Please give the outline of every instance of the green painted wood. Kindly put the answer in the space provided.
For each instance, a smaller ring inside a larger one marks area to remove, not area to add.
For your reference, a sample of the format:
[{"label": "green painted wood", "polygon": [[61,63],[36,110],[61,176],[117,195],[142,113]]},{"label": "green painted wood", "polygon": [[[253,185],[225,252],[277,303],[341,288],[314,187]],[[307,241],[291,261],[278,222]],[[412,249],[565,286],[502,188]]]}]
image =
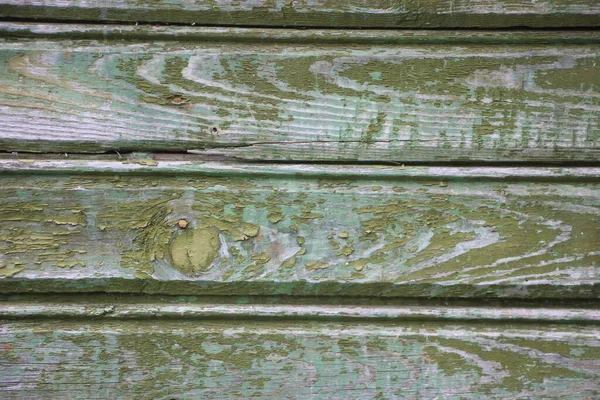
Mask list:
[{"label": "green painted wood", "polygon": [[9,398],[154,398],[161,399],[184,398],[299,398],[322,399],[374,398],[387,399],[405,398],[492,399],[521,398],[548,398],[590,399],[600,395],[600,330],[594,325],[438,323],[430,322],[379,323],[292,321],[261,321],[237,319],[220,321],[167,320],[146,320],[110,322],[89,320],[83,321],[37,320],[3,321],[0,330],[0,393]]},{"label": "green painted wood", "polygon": [[[140,30],[133,41],[120,40],[136,27],[120,33],[121,27],[91,28],[80,33],[77,26],[54,28],[38,25],[2,24],[5,38],[0,44],[0,149],[12,151],[93,152],[134,150],[192,152],[253,160],[447,162],[597,162],[600,158],[599,94],[600,76],[597,72],[600,59],[597,33],[514,33],[501,40],[502,33],[393,32],[375,40],[375,33],[354,33],[337,44],[341,31],[286,33],[277,30],[269,40],[267,30],[198,29],[170,30],[164,27],[144,38]],[[76,39],[66,39],[71,31]]]},{"label": "green painted wood", "polygon": [[63,0],[59,1],[43,0],[0,0],[0,18],[13,18],[115,22],[119,21],[138,22],[160,22],[209,25],[334,27],[382,27],[387,28],[444,27],[448,28],[457,27],[495,28],[502,27],[584,27],[600,25],[600,6],[596,0],[483,0],[479,1],[461,0],[420,1],[416,0],[399,1],[377,0],[292,0],[222,1],[209,0],[195,1],[178,0],[160,1],[118,0],[101,0],[92,2],[84,0]]},{"label": "green painted wood", "polygon": [[572,298],[599,298],[600,190],[598,168],[436,168],[261,165],[175,160],[170,156],[117,160],[117,155],[90,160],[6,159],[0,162],[0,264],[0,292],[86,292],[93,291],[183,294],[365,296]]},{"label": "green painted wood", "polygon": [[139,24],[135,25],[91,24],[72,23],[10,22],[3,21],[0,25],[0,35],[5,38],[87,39],[94,40],[166,41],[235,42],[317,43],[340,44],[479,44],[597,44],[600,40],[600,33],[595,29],[543,30],[508,29],[500,30],[465,29],[457,30],[438,30],[416,29],[395,30],[385,29],[352,30],[342,29],[303,29],[231,27],[207,27]]},{"label": "green painted wood", "polygon": [[24,294],[0,295],[0,318],[13,320],[42,318],[87,320],[92,319],[117,320],[162,319],[178,319],[209,320],[217,318],[265,320],[365,321],[388,322],[415,321],[486,322],[490,323],[505,322],[593,324],[600,324],[600,311],[597,302],[565,300],[551,301],[547,300],[539,301],[512,299],[443,299],[360,297],[220,296],[184,296],[104,294],[70,294]]}]

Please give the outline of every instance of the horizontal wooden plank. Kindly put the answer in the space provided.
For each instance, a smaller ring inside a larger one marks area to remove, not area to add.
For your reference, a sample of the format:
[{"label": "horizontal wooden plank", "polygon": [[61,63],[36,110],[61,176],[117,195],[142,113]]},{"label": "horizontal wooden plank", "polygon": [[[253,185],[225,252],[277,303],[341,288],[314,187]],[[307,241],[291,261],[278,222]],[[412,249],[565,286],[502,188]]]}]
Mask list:
[{"label": "horizontal wooden plank", "polygon": [[0,161],[0,250],[0,292],[72,292],[93,291],[185,294],[401,296],[443,297],[598,298],[600,249],[600,171],[596,168],[435,168],[268,165],[138,159],[111,161],[67,161],[12,160]]},{"label": "horizontal wooden plank", "polygon": [[0,390],[4,397],[25,399],[66,398],[282,398],[337,399],[360,398],[472,398],[476,399],[535,398],[590,399],[600,395],[600,332],[597,326],[410,322],[399,324],[299,322],[259,322],[239,319],[234,321],[132,321],[4,321],[0,326]]},{"label": "horizontal wooden plank", "polygon": [[95,294],[6,295],[0,297],[0,319],[33,319],[40,318],[84,320],[88,319],[125,320],[151,319],[155,321],[163,319],[185,319],[204,320],[223,319],[282,320],[387,321],[431,321],[522,322],[542,324],[552,323],[600,324],[600,310],[597,303],[589,303],[578,301],[557,302],[541,301],[531,302],[508,300],[466,300],[446,299],[439,301],[428,299],[398,299],[354,297],[339,297],[211,296],[173,296],[151,295]]},{"label": "horizontal wooden plank", "polygon": [[142,22],[154,22],[211,25],[336,27],[434,28],[439,27],[462,27],[490,28],[523,26],[528,27],[582,27],[600,25],[600,6],[596,0],[479,0],[446,0],[423,2],[414,0],[398,2],[386,0],[293,0],[219,1],[205,0],[201,1],[173,0],[165,2],[130,0],[102,0],[91,2],[84,0],[63,0],[59,1],[39,0],[0,0],[0,18],[16,18],[79,21],[92,21],[113,22],[117,21]]},{"label": "horizontal wooden plank", "polygon": [[[0,77],[0,150],[90,152],[134,150],[153,151],[191,151],[256,160],[384,161],[409,162],[598,162],[600,158],[599,92],[600,76],[597,72],[600,53],[596,35],[583,35],[579,40],[595,42],[586,44],[560,44],[561,33],[541,35],[549,44],[498,43],[497,37],[468,33],[461,44],[460,35],[444,33],[398,33],[381,39],[389,44],[367,44],[368,34],[356,34],[360,40],[334,43],[339,33],[322,32],[303,43],[308,33],[299,33],[295,43],[284,43],[285,35],[276,33],[272,41],[260,41],[265,30],[250,32],[242,42],[235,42],[237,33],[220,33],[211,29],[204,41],[197,32],[188,40],[106,40],[14,37],[32,35],[31,29],[12,25],[0,47],[0,63],[4,72]],[[563,38],[568,43],[579,39],[568,31]],[[50,35],[69,35],[64,27]],[[118,26],[103,31],[119,32]]]}]

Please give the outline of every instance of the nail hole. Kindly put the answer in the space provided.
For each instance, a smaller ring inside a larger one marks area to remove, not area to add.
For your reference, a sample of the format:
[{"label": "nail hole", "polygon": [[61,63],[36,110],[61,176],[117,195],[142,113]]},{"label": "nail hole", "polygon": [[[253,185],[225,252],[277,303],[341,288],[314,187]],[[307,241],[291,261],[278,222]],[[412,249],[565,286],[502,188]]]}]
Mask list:
[{"label": "nail hole", "polygon": [[215,134],[219,132],[219,128],[215,126],[214,126],[209,130],[214,134]]},{"label": "nail hole", "polygon": [[186,229],[189,223],[187,223],[189,222],[183,219],[182,219],[177,222],[177,226],[182,229]]}]

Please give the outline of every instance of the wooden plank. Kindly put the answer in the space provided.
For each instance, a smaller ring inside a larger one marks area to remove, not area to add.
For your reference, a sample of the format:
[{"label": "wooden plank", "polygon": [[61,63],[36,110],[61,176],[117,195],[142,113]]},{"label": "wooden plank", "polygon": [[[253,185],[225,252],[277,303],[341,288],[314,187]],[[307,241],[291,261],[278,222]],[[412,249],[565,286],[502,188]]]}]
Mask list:
[{"label": "wooden plank", "polygon": [[436,168],[263,165],[154,159],[125,159],[116,162],[105,156],[97,161],[69,159],[65,161],[1,160],[0,231],[0,292],[76,292],[95,291],[145,293],[251,295],[315,295],[451,297],[598,298],[600,249],[600,171],[596,168]]},{"label": "wooden plank", "polygon": [[208,320],[217,318],[267,320],[273,319],[280,320],[359,321],[391,322],[410,321],[489,322],[493,323],[504,322],[595,324],[600,324],[600,310],[596,302],[566,300],[550,301],[535,301],[512,299],[499,300],[495,299],[441,299],[350,297],[235,296],[182,296],[70,293],[66,294],[16,294],[0,296],[0,319],[25,319],[48,318],[59,320],[70,319],[86,320],[91,319],[120,320],[159,319],[181,319]]},{"label": "wooden plank", "polygon": [[167,2],[128,0],[104,0],[91,2],[84,0],[26,0],[0,0],[0,18],[11,19],[22,18],[76,21],[129,22],[154,22],[209,25],[278,26],[322,27],[417,28],[455,27],[468,28],[533,27],[595,27],[600,25],[600,6],[596,0],[478,0],[442,0],[425,2],[414,0],[400,1],[378,0],[282,0],[224,1],[205,0],[201,1],[171,0]]},{"label": "wooden plank", "polygon": [[0,149],[13,151],[90,152],[135,150],[152,151],[190,151],[255,160],[387,161],[408,162],[596,162],[600,160],[600,91],[598,33],[514,34],[502,42],[498,34],[418,32],[390,34],[380,40],[388,44],[368,44],[373,33],[357,33],[336,45],[340,33],[275,33],[272,40],[261,41],[267,30],[250,31],[238,42],[237,31],[209,29],[203,41],[201,29],[178,41],[168,40],[176,35],[165,28],[143,40],[129,41],[117,40],[119,27],[104,28],[111,40],[102,40],[98,30],[80,33],[86,39],[70,40],[63,38],[76,28],[49,29],[48,37],[26,38],[46,29],[14,25],[5,28],[7,38],[0,45],[0,62],[4,71],[0,78]]},{"label": "wooden plank", "polygon": [[0,326],[0,390],[4,397],[25,399],[68,398],[285,398],[334,399],[363,398],[472,398],[476,399],[537,398],[590,399],[600,396],[600,330],[595,325],[497,324],[413,322],[395,323],[356,323],[301,321],[238,321],[148,320],[110,322],[104,321],[67,321],[45,320],[4,321]]}]

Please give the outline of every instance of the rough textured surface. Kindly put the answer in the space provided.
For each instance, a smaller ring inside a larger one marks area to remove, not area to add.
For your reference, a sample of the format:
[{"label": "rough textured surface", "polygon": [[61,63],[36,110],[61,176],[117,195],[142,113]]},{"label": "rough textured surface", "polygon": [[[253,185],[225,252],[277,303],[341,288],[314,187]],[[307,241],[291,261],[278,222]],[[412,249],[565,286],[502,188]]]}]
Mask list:
[{"label": "rough textured surface", "polygon": [[525,26],[530,27],[549,27],[600,26],[600,6],[596,0],[442,0],[430,1],[408,0],[401,1],[379,0],[260,0],[242,1],[202,0],[198,1],[180,0],[158,1],[123,0],[104,0],[98,1],[76,0],[0,0],[0,18],[25,18],[99,21],[162,22],[215,25],[335,27],[476,27],[480,28]]},{"label": "rough textured surface", "polygon": [[[600,31],[293,30],[257,28],[18,23],[0,22],[0,153],[0,242],[0,398],[5,399],[247,399],[387,399],[406,398],[467,399],[600,399],[600,167],[600,74]],[[146,21],[231,25],[355,27],[599,27],[600,6],[596,0],[481,0],[399,1],[278,0],[272,1],[0,0],[0,19],[36,18],[57,20]],[[372,166],[317,164],[313,161],[368,161]],[[408,163],[436,163],[437,167],[404,167]],[[531,166],[539,162],[563,164],[556,168]],[[135,151],[172,151],[178,154],[143,154]],[[305,164],[263,162],[294,159]],[[525,161],[530,166],[500,167]]]},{"label": "rough textured surface", "polygon": [[90,320],[124,320],[180,318],[199,320],[208,320],[220,318],[266,320],[297,320],[364,322],[440,321],[459,322],[507,322],[593,324],[600,324],[600,310],[595,300],[550,299],[532,301],[527,299],[460,299],[359,297],[279,296],[191,296],[147,295],[112,293],[103,294],[95,293],[69,294],[51,293],[47,294],[22,294],[0,295],[0,318],[13,320],[39,318]]},{"label": "rough textured surface", "polygon": [[[478,34],[466,33],[465,43],[460,43],[460,35],[434,32],[382,38],[390,44],[367,44],[364,37],[335,44],[336,33],[300,34],[297,43],[283,43],[284,38],[260,41],[261,32],[250,33],[247,41],[231,42],[235,36],[213,40],[217,32],[213,29],[207,39],[192,33],[190,40],[112,40],[43,38],[14,40],[19,30],[26,36],[45,29],[10,26],[5,40],[0,43],[0,149],[14,151],[57,151],[78,152],[140,150],[198,151],[202,153],[262,160],[442,162],[458,161],[473,162],[525,161],[529,162],[598,161],[600,157],[599,47],[589,35],[582,35],[583,44],[560,44],[561,34],[545,35],[550,44],[536,43],[536,33],[516,44],[496,43],[493,35],[482,39]],[[575,40],[572,31],[563,37],[567,43]],[[68,35],[65,27],[59,34],[50,29],[48,35]]]},{"label": "rough textured surface", "polygon": [[258,166],[133,158],[120,161],[64,161],[8,160],[1,162],[0,191],[0,290],[4,292],[26,291],[108,291],[193,294],[286,294],[391,296],[538,297],[566,297],[597,298],[600,255],[600,197],[597,168],[459,168],[347,167],[271,165]]},{"label": "rough textured surface", "polygon": [[358,30],[336,29],[294,29],[272,28],[207,27],[139,24],[131,25],[65,23],[58,24],[34,22],[1,22],[0,27],[0,36],[7,38],[85,39],[108,40],[232,42],[242,43],[249,42],[271,42],[294,44],[302,43],[353,44],[480,44],[599,44],[600,34],[597,30],[560,30],[556,29],[542,30],[528,30],[524,29],[510,30],[449,30],[405,29],[401,30],[379,29]]},{"label": "rough textured surface", "polygon": [[361,398],[391,399],[398,398],[498,399],[515,398],[553,398],[590,399],[600,396],[600,332],[597,326],[553,325],[412,322],[394,323],[341,323],[243,320],[245,319],[219,321],[154,320],[146,321],[81,321],[39,320],[5,321],[0,325],[0,387],[4,398],[35,399],[76,398],[283,398],[338,399]]}]

